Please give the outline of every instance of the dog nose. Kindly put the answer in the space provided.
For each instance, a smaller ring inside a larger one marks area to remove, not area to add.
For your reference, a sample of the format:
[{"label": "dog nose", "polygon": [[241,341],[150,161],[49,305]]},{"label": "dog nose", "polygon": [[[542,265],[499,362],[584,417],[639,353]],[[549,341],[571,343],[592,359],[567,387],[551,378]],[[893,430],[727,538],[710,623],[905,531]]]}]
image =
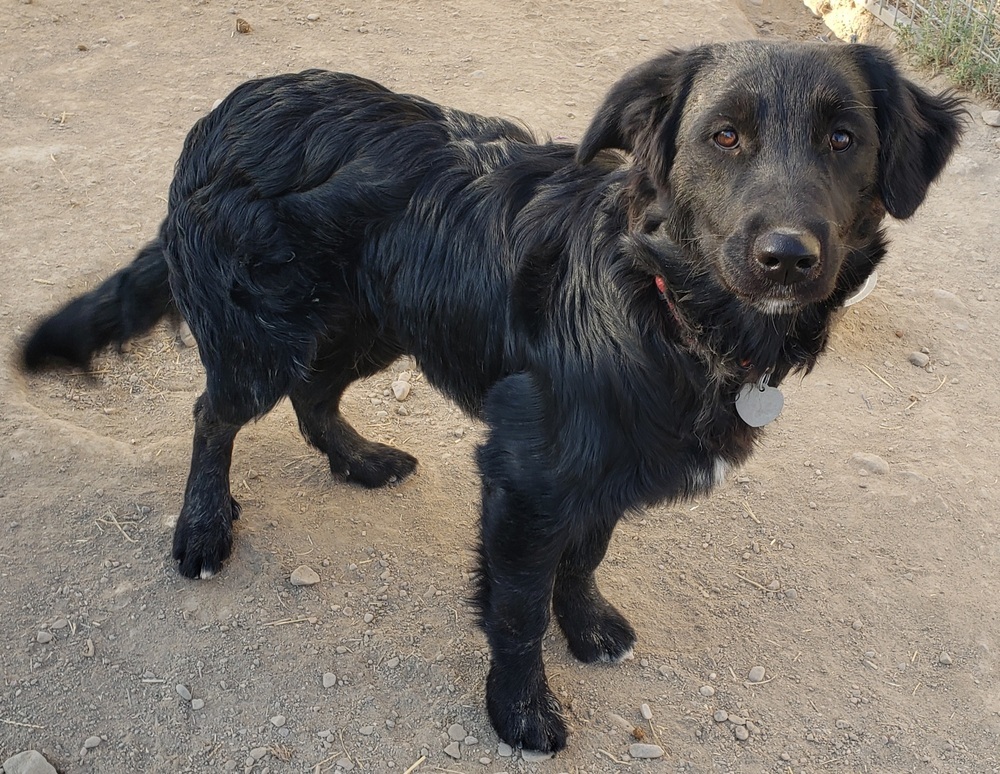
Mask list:
[{"label": "dog nose", "polygon": [[820,261],[820,243],[816,237],[808,233],[776,230],[764,234],[757,238],[754,244],[753,257],[763,269],[767,277],[774,282],[783,285],[791,285],[807,278]]}]

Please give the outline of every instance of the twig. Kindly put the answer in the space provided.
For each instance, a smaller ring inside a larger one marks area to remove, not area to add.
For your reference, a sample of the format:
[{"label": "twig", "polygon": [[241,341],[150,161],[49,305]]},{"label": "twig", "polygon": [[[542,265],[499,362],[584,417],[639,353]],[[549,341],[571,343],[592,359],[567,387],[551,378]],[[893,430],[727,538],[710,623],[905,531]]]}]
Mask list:
[{"label": "twig", "polygon": [[[110,518],[98,519],[96,521],[106,524],[112,524],[118,529],[128,542],[135,543],[139,542],[130,536],[129,536],[113,512],[108,512],[107,517]],[[126,522],[133,525],[136,522]]]},{"label": "twig", "polygon": [[892,389],[902,393],[902,390],[891,383],[884,378],[874,370],[865,364],[862,364],[869,372],[885,384]]},{"label": "twig", "polygon": [[275,621],[263,623],[262,622],[261,627],[268,627],[285,625],[305,622],[316,623],[316,616],[305,616],[297,618],[282,619]]},{"label": "twig", "polygon": [[33,278],[33,281],[37,283],[50,286],[54,286],[55,284],[54,282],[38,278]]},{"label": "twig", "polygon": [[921,395],[931,395],[937,392],[943,387],[947,380],[948,377],[942,376],[941,381],[938,386],[934,389],[928,392],[918,391]]},{"label": "twig", "polygon": [[631,766],[631,762],[618,759],[612,754],[604,749],[598,748],[597,751],[598,753],[602,754],[617,764],[627,766]]},{"label": "twig", "polygon": [[0,717],[0,723],[19,727],[37,729],[44,729],[44,726],[36,725],[9,720]]},{"label": "twig", "polygon": [[426,756],[421,756],[418,760],[408,767],[402,774],[411,774],[420,766],[426,761]]},{"label": "twig", "polygon": [[740,579],[752,586],[762,591],[768,592],[770,589],[749,579],[742,575],[734,572],[733,574]]},{"label": "twig", "polygon": [[759,519],[755,514],[748,501],[744,500],[744,506],[749,516],[755,523],[759,525],[762,523]]}]

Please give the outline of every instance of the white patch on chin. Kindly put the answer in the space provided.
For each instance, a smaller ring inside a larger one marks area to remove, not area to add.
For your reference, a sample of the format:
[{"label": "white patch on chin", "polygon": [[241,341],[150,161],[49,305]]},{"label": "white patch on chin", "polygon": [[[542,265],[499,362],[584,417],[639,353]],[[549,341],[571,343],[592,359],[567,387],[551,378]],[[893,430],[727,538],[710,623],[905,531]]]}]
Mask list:
[{"label": "white patch on chin", "polygon": [[756,301],[753,305],[756,310],[764,314],[779,314],[796,311],[800,307],[799,303],[790,299],[765,299],[767,300]]}]

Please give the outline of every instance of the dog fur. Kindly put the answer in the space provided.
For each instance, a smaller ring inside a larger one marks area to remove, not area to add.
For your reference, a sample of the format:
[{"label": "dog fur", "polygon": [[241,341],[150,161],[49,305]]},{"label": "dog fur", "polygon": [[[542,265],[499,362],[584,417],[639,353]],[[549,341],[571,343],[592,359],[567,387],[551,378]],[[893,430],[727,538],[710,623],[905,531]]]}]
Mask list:
[{"label": "dog fur", "polygon": [[882,218],[912,216],[958,142],[960,102],[950,94],[932,95],[905,79],[885,54],[871,47],[745,42],[670,52],[635,68],[613,86],[579,146],[537,141],[518,124],[452,110],[354,76],[313,70],[246,82],[193,127],[180,156],[160,234],[125,269],[44,321],[25,344],[22,360],[32,370],[60,361],[83,366],[102,347],[136,336],[176,309],[189,322],[207,373],[207,387],[196,403],[192,464],[172,550],[183,575],[206,578],[219,571],[230,551],[239,508],[229,489],[232,442],[240,428],[290,396],[304,437],[328,457],[333,474],[372,488],[395,482],[413,472],[417,461],[407,453],[363,439],[338,412],[347,385],[382,370],[405,352],[415,356],[428,380],[489,429],[476,457],[482,478],[478,603],[493,659],[487,682],[487,710],[500,737],[514,746],[553,752],[566,746],[566,724],[544,674],[541,643],[553,611],[574,655],[585,662],[621,660],[637,640],[628,620],[599,592],[594,576],[618,519],[632,510],[705,492],[750,454],[758,433],[733,410],[741,386],[764,381],[776,386],[792,371],[811,369],[826,344],[832,312],[866,280],[885,252]]}]

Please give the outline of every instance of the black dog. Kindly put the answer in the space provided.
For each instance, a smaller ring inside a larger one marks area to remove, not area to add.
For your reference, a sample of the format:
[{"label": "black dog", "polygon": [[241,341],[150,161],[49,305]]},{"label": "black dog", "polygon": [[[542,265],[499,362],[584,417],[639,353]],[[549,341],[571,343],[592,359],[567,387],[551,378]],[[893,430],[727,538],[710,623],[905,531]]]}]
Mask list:
[{"label": "black dog", "polygon": [[411,352],[430,381],[490,428],[478,454],[483,493],[478,603],[492,655],[486,702],[497,733],[510,744],[549,752],[565,747],[566,727],[544,674],[541,643],[552,609],[573,653],[584,662],[623,659],[637,640],[631,625],[598,591],[594,575],[616,523],[627,511],[705,491],[749,455],[761,425],[777,408],[737,410],[796,370],[811,368],[825,346],[832,312],[863,283],[884,254],[883,215],[907,218],[915,211],[960,138],[960,101],[948,94],[932,96],[901,77],[883,52],[867,47],[748,42],[669,53],[633,70],[614,86],[579,146],[536,142],[523,128],[393,93],[362,78],[313,70],[245,83],[193,128],[182,151],[160,235],[114,277],[42,323],[22,353],[29,369],[57,359],[84,365],[98,349],[142,332],[176,305],[197,338],[208,386],[195,405],[194,457],[172,551],[186,577],[210,577],[229,555],[238,511],[228,480],[233,440],[241,427],[289,395],[306,439],[328,456],[332,473],[372,488],[403,479],[417,464],[412,455],[363,439],[338,412],[345,387]]}]

